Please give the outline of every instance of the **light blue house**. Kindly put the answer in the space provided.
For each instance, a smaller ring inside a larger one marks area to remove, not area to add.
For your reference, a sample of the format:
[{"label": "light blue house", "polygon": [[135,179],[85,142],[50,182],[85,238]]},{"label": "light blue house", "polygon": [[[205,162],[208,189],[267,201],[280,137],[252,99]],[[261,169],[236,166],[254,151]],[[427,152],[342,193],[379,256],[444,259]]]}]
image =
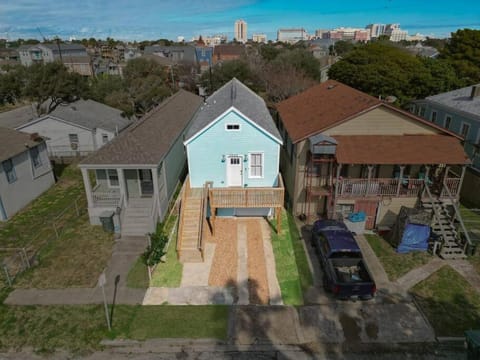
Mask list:
[{"label": "light blue house", "polygon": [[[276,214],[278,215],[283,204],[284,188],[279,172],[279,154],[282,141],[279,133],[263,99],[239,81],[234,78],[209,97],[196,113],[184,141],[186,147],[189,176],[189,185],[187,184],[184,209],[187,213],[194,214],[192,219],[184,220],[184,224],[193,227],[192,223],[199,218],[198,211],[202,211],[195,199],[200,197],[203,203],[207,202],[214,222],[215,216],[263,216],[271,214],[273,208],[277,209]],[[191,239],[180,230],[183,245]],[[201,193],[206,194],[205,183],[210,183],[207,197]],[[201,229],[195,232],[195,237],[201,237]],[[195,239],[191,238],[192,247]]]},{"label": "light blue house", "polygon": [[452,91],[439,94],[415,101],[410,105],[410,111],[463,137],[465,141],[465,150],[472,161],[473,166],[480,171],[480,84],[466,87]]}]

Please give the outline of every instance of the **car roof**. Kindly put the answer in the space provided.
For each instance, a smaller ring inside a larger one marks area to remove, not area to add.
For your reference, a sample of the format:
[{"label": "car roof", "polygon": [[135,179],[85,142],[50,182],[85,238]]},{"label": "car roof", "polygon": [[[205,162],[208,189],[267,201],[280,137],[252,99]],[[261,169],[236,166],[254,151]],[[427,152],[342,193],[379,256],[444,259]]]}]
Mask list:
[{"label": "car roof", "polygon": [[313,231],[318,233],[322,233],[327,241],[332,252],[339,252],[343,251],[354,252],[360,252],[360,249],[352,233],[347,228],[344,223],[333,220],[318,220],[314,225]]}]

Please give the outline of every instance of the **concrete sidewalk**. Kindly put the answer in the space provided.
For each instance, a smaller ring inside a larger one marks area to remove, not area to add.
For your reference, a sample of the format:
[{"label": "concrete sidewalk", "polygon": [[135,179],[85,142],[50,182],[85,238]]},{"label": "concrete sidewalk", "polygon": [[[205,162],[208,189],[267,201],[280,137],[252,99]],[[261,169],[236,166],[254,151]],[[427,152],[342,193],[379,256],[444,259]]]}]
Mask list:
[{"label": "concrete sidewalk", "polygon": [[424,265],[418,268],[417,267],[395,281],[401,287],[406,290],[408,290],[420,282],[424,280],[434,273],[447,264],[445,261],[435,256],[434,258]]},{"label": "concrete sidewalk", "polygon": [[[127,287],[127,278],[129,270],[147,246],[147,241],[146,237],[133,237],[127,236],[116,241],[114,245],[111,258],[106,269],[107,286],[105,287],[107,300],[110,303],[131,305],[142,304],[146,289],[133,289]],[[10,305],[75,305],[98,304],[103,302],[103,296],[100,288],[97,287],[93,288],[77,288],[55,289],[16,289],[10,293],[4,303]]]}]

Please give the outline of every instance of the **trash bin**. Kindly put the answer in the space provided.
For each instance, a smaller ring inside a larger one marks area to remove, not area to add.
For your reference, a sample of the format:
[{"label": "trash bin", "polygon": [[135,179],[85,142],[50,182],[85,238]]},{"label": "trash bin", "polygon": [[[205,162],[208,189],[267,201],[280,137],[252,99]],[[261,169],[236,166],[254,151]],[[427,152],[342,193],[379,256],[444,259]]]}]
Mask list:
[{"label": "trash bin", "polygon": [[465,335],[467,347],[467,359],[469,360],[473,360],[480,359],[480,330],[467,330],[469,331],[465,331]]},{"label": "trash bin", "polygon": [[100,214],[100,220],[102,224],[103,229],[105,232],[109,232],[113,233],[114,231],[114,224],[113,217],[115,213],[114,211],[105,211]]}]

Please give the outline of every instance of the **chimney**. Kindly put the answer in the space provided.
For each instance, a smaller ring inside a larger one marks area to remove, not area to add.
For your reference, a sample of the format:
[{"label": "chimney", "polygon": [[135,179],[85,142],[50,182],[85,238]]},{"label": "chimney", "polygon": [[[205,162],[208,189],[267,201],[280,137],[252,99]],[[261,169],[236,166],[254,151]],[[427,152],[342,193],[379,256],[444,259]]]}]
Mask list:
[{"label": "chimney", "polygon": [[37,142],[41,141],[42,139],[42,137],[37,133],[31,133],[30,136],[30,140]]},{"label": "chimney", "polygon": [[476,85],[472,86],[471,94],[470,96],[471,100],[474,100],[476,98],[480,98],[480,87],[479,85]]}]

